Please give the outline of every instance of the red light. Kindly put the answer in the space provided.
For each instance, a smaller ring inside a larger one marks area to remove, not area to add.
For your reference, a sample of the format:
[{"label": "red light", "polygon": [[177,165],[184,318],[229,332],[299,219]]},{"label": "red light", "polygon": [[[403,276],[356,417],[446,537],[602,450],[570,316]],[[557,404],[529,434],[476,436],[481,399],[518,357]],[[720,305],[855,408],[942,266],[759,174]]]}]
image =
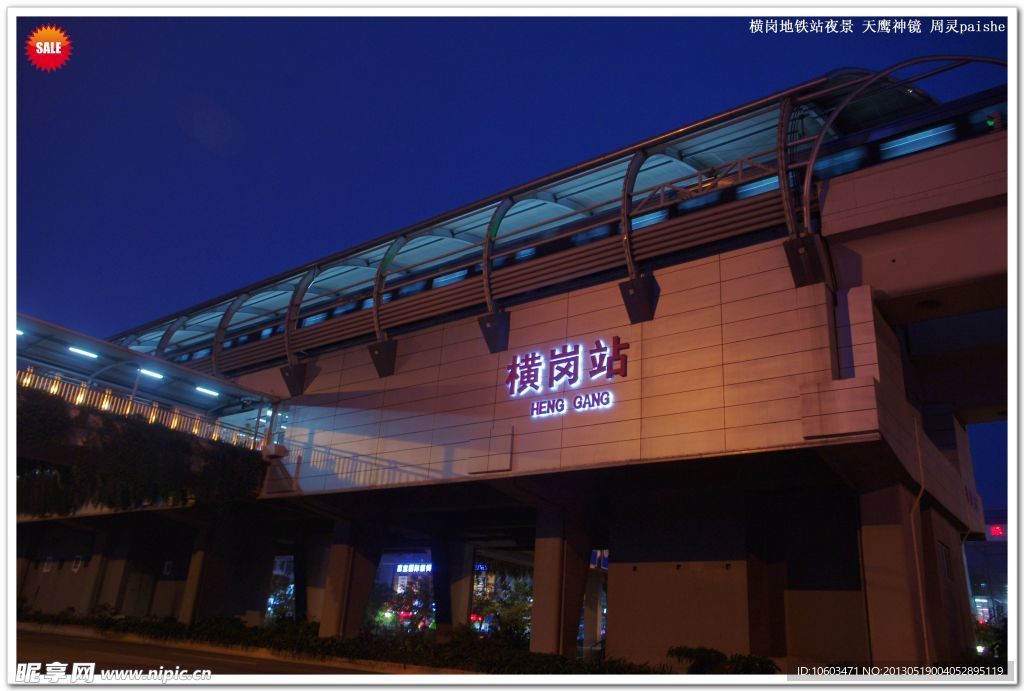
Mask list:
[{"label": "red light", "polygon": [[994,525],[990,527],[990,535],[994,537],[1001,537],[1006,535],[1005,530],[1002,526],[998,525]]}]

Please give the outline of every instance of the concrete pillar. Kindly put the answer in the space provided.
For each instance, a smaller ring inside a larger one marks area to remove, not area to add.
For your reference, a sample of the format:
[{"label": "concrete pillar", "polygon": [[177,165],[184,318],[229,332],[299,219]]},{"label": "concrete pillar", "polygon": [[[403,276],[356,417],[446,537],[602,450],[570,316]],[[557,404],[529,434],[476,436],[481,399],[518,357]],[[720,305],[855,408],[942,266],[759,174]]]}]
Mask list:
[{"label": "concrete pillar", "polygon": [[93,546],[89,561],[89,566],[86,570],[86,580],[82,586],[84,599],[82,613],[90,615],[98,603],[99,595],[103,584],[107,561],[106,545],[107,541],[107,533],[99,531],[94,534]]},{"label": "concrete pillar", "polygon": [[450,556],[447,542],[440,540],[431,544],[432,586],[434,606],[434,620],[438,639],[443,641],[451,638],[452,629],[452,603],[450,585]]},{"label": "concrete pillar", "polygon": [[300,540],[295,547],[293,555],[293,573],[295,604],[295,615],[296,621],[302,622],[307,620],[308,604],[308,569],[307,546]]},{"label": "concrete pillar", "polygon": [[380,555],[380,543],[376,536],[348,521],[339,519],[335,524],[328,556],[325,585],[319,632],[320,637],[340,636],[350,637],[358,634],[362,626]]},{"label": "concrete pillar", "polygon": [[584,620],[584,632],[583,645],[585,653],[593,648],[601,639],[601,627],[602,613],[601,597],[603,589],[602,577],[598,569],[590,570],[586,579],[586,586],[584,598],[583,616]]},{"label": "concrete pillar", "polygon": [[552,653],[575,657],[576,641],[587,573],[589,568],[590,542],[585,532],[569,520],[562,509],[546,506],[538,510],[535,542],[530,651],[535,652]]},{"label": "concrete pillar", "polygon": [[920,510],[914,507],[914,495],[903,485],[894,485],[863,493],[860,498],[862,563],[872,663],[926,663],[925,629],[922,616],[922,587],[924,575],[920,570],[921,539]]},{"label": "concrete pillar", "polygon": [[190,559],[184,589],[181,600],[178,616],[178,620],[184,624],[189,625],[195,622],[199,601],[199,592],[203,574],[206,555],[209,546],[210,528],[201,528],[197,535]]},{"label": "concrete pillar", "polygon": [[432,577],[437,631],[442,638],[450,634],[453,629],[462,626],[468,626],[471,605],[473,578],[473,564],[474,548],[469,544],[438,539],[431,544]]},{"label": "concrete pillar", "polygon": [[466,543],[456,543],[449,546],[449,577],[452,617],[452,624],[455,628],[469,626],[472,602],[475,552],[473,545]]},{"label": "concrete pillar", "polygon": [[125,584],[130,561],[129,556],[130,543],[125,535],[121,535],[110,547],[102,580],[96,604],[119,612],[122,604]]}]

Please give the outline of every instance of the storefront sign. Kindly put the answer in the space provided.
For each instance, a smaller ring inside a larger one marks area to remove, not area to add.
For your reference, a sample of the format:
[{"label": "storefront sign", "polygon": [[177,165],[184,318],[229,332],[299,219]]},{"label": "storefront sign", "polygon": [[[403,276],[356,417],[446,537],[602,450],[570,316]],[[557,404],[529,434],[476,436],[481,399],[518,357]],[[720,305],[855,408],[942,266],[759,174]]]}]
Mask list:
[{"label": "storefront sign", "polygon": [[[627,376],[628,357],[624,351],[629,350],[629,343],[624,343],[616,335],[609,344],[598,338],[590,348],[583,344],[564,344],[545,353],[537,351],[515,356],[507,369],[505,384],[511,397],[557,392],[561,389],[575,389],[587,381],[609,380]],[[603,389],[570,396],[540,398],[532,402],[530,414],[533,418],[610,408],[614,401],[611,390]]]}]

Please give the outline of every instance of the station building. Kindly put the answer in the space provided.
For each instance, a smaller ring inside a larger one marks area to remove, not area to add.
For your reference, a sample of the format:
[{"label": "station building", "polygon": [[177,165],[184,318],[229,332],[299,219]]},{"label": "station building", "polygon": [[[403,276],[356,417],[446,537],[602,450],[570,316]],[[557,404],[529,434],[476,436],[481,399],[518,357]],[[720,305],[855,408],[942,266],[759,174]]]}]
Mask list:
[{"label": "station building", "polygon": [[[919,663],[964,660],[974,646],[972,603],[963,558],[963,542],[985,537],[965,427],[1006,416],[1007,192],[1006,86],[937,101],[923,79],[957,69],[1004,69],[988,59],[914,60],[883,72],[842,70],[543,178],[117,335],[108,344],[126,361],[151,362],[235,391],[234,407],[200,412],[198,419],[238,431],[261,450],[268,467],[257,497],[219,513],[181,505],[128,512],[97,508],[57,521],[45,516],[19,516],[19,595],[44,608],[68,601],[56,594],[73,592],[80,609],[97,606],[191,621],[219,614],[261,621],[275,557],[292,556],[297,613],[319,623],[321,636],[358,632],[383,554],[421,551],[431,568],[439,628],[468,623],[477,554],[503,555],[533,568],[532,650],[575,655],[581,620],[605,614],[607,656],[663,664],[669,647],[688,645],[773,657],[784,670],[809,662]],[[18,367],[63,368],[34,352],[26,315]],[[85,554],[80,578],[41,569],[57,554]],[[161,382],[143,377],[131,396],[159,397]],[[591,569],[593,550],[602,550],[608,570]]]}]

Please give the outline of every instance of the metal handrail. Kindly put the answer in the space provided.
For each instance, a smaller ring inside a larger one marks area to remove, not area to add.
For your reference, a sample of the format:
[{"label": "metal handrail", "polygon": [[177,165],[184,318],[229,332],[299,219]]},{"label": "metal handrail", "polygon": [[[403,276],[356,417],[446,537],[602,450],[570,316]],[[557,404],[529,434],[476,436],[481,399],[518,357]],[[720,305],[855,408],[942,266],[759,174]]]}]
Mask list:
[{"label": "metal handrail", "polygon": [[58,375],[51,376],[37,372],[32,366],[17,370],[17,384],[23,388],[41,391],[62,399],[75,406],[94,409],[123,417],[140,417],[150,424],[154,424],[212,441],[218,441],[247,449],[261,450],[264,440],[256,436],[254,432],[218,421],[210,420],[199,414],[174,407],[161,406],[157,401],[148,401],[108,387],[98,388],[90,386],[87,382]]}]

